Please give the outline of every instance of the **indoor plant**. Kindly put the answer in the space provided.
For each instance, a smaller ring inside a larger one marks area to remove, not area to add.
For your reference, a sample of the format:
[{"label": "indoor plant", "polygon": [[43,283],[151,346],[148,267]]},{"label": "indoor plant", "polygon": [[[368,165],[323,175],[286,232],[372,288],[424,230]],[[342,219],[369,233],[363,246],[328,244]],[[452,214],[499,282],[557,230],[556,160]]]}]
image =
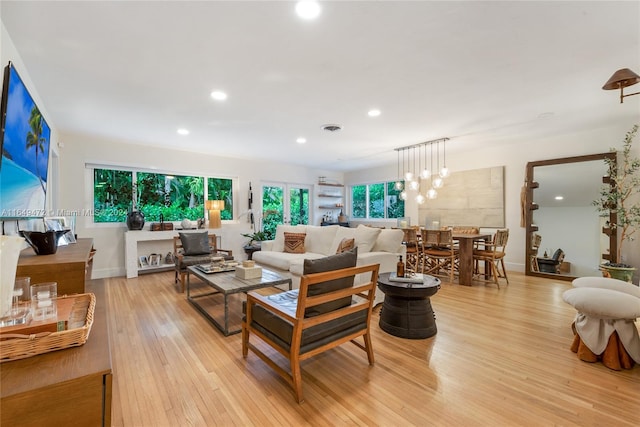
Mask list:
[{"label": "indoor plant", "polygon": [[250,239],[246,246],[259,246],[260,242],[273,239],[273,236],[269,233],[265,231],[257,231],[253,233],[246,233],[241,235]]},{"label": "indoor plant", "polygon": [[633,157],[631,151],[633,141],[639,129],[639,125],[635,124],[625,137],[621,154],[616,162],[610,159],[605,159],[608,169],[608,174],[611,179],[611,183],[602,187],[599,198],[593,201],[593,204],[602,215],[616,214],[617,218],[616,222],[608,225],[617,233],[619,239],[617,252],[614,259],[605,264],[601,265],[601,269],[613,277],[630,282],[635,268],[622,262],[622,251],[625,241],[633,242],[636,233],[640,227],[640,158]]}]

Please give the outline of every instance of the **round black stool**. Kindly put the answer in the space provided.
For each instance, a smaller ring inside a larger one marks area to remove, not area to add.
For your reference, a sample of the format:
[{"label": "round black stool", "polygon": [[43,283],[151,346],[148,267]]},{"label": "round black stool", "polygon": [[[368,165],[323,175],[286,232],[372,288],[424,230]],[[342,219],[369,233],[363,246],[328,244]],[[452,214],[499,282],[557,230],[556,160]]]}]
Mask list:
[{"label": "round black stool", "polygon": [[431,306],[430,297],[436,293],[440,287],[440,279],[425,274],[422,283],[399,282],[389,280],[391,273],[380,273],[378,280],[378,288],[385,293],[385,297],[381,311],[379,324],[382,330],[392,335],[404,338],[418,339],[431,337],[437,333],[434,313]]}]

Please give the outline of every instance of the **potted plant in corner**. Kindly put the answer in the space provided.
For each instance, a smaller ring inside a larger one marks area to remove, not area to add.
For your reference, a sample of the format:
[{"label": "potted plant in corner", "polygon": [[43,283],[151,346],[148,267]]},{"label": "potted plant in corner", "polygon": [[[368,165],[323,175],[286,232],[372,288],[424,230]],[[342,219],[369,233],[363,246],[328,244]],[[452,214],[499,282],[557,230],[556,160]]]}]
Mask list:
[{"label": "potted plant in corner", "polygon": [[593,201],[593,204],[602,215],[616,214],[617,219],[615,224],[609,224],[612,230],[617,233],[619,239],[617,252],[613,260],[601,265],[604,275],[630,282],[636,268],[622,262],[623,244],[627,241],[632,242],[635,238],[635,234],[640,227],[640,158],[633,158],[631,152],[632,144],[640,126],[636,123],[625,136],[622,152],[617,162],[605,158],[611,183],[602,187],[599,198]]},{"label": "potted plant in corner", "polygon": [[242,234],[242,236],[249,238],[249,242],[244,246],[248,247],[252,247],[259,248],[262,241],[273,239],[269,232],[263,231],[256,231],[258,232]]}]

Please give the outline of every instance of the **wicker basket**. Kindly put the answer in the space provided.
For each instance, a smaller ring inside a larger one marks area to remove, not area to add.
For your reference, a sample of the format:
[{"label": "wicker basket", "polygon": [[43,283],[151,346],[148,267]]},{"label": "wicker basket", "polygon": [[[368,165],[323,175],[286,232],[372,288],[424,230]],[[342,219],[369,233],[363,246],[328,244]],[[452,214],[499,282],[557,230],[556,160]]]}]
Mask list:
[{"label": "wicker basket", "polygon": [[0,335],[0,363],[15,360],[26,358],[45,353],[85,344],[89,336],[93,321],[96,301],[95,295],[90,293],[66,296],[59,298],[76,298],[69,321],[69,329],[58,332],[45,332],[31,335],[9,334]]}]

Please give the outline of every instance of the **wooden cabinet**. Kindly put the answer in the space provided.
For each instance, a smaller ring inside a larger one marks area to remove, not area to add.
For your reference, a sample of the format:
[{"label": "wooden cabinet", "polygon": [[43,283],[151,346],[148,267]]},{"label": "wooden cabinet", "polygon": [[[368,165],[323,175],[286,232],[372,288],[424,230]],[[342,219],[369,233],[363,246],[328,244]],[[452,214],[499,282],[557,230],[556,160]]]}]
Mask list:
[{"label": "wooden cabinet", "polygon": [[87,286],[87,291],[96,294],[96,305],[94,313],[94,321],[88,340],[84,345],[0,364],[0,425],[5,426],[111,426],[112,372],[108,333],[106,299],[103,282],[95,281]]},{"label": "wooden cabinet", "polygon": [[21,252],[17,268],[16,276],[29,276],[32,284],[52,281],[57,282],[57,293],[61,295],[85,292],[85,282],[87,274],[90,270],[93,254],[93,238],[78,239],[77,243],[59,247],[54,255],[36,255],[33,249],[29,247]]}]

